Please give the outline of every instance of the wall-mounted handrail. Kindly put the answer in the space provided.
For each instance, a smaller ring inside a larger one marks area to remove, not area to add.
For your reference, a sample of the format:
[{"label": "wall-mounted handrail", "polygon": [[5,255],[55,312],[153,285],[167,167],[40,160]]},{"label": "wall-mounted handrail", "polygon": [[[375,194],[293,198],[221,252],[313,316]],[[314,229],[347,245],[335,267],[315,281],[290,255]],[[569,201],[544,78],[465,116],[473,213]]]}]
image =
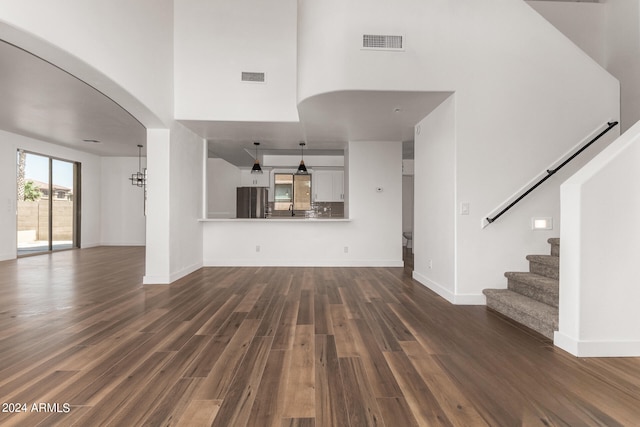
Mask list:
[{"label": "wall-mounted handrail", "polygon": [[492,217],[486,217],[487,224],[491,224],[534,190],[566,165],[613,128],[618,125],[618,121],[607,122],[607,128],[606,128],[591,140],[584,145],[578,150],[555,168],[546,169],[547,174],[529,188],[503,209],[499,213]]}]

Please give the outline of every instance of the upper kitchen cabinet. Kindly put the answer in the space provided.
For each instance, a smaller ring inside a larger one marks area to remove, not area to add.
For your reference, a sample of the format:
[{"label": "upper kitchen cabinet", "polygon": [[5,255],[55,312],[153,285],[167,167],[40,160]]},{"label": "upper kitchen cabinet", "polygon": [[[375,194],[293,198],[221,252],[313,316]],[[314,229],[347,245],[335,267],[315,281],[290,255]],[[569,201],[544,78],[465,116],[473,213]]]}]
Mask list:
[{"label": "upper kitchen cabinet", "polygon": [[312,181],[314,201],[317,202],[344,202],[344,170],[318,170],[313,172],[313,177]]},{"label": "upper kitchen cabinet", "polygon": [[241,186],[254,187],[270,187],[270,174],[268,170],[266,170],[261,174],[252,174],[249,169],[241,169],[240,176]]}]

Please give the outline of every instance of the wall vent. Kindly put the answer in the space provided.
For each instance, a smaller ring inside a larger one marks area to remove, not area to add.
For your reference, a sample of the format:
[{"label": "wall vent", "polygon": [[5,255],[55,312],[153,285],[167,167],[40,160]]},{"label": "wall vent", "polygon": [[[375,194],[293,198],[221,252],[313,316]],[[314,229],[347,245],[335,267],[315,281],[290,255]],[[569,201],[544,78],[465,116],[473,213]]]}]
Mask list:
[{"label": "wall vent", "polygon": [[265,73],[263,72],[241,72],[241,81],[245,82],[264,83],[265,83]]},{"label": "wall vent", "polygon": [[378,35],[364,34],[362,41],[362,49],[387,50],[404,50],[403,39],[403,35]]}]

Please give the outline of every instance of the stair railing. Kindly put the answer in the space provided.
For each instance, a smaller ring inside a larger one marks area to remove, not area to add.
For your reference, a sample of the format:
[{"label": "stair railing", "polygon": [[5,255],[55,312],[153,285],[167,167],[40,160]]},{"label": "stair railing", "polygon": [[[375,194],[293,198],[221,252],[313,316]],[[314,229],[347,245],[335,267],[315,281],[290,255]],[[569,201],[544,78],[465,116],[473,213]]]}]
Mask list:
[{"label": "stair railing", "polygon": [[560,170],[566,165],[613,128],[618,125],[618,121],[613,121],[611,122],[607,122],[607,127],[591,140],[585,144],[578,150],[556,167],[552,168],[546,170],[546,175],[532,185],[525,191],[497,214],[492,217],[486,217],[486,226],[494,222],[505,213],[538,187],[553,175]]}]

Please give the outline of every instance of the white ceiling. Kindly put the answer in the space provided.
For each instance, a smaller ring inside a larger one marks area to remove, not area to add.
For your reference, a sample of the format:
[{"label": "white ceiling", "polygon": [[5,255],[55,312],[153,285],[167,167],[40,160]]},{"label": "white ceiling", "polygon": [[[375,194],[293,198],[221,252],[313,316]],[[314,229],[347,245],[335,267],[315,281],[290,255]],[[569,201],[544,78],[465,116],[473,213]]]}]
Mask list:
[{"label": "white ceiling", "polygon": [[[414,125],[450,95],[450,92],[341,91],[315,96],[305,100],[298,106],[300,122],[254,122],[180,121],[186,126],[209,141],[211,156],[221,157],[238,166],[252,165],[254,155],[254,141],[260,141],[260,154],[298,155],[300,141],[306,141],[305,155],[341,153],[348,141],[384,140],[405,142],[405,158],[411,158]],[[146,145],[146,130],[137,120],[108,97],[61,69],[12,45],[0,41],[0,129],[103,156],[138,156],[138,144]],[[99,143],[85,142],[96,139]]]}]

